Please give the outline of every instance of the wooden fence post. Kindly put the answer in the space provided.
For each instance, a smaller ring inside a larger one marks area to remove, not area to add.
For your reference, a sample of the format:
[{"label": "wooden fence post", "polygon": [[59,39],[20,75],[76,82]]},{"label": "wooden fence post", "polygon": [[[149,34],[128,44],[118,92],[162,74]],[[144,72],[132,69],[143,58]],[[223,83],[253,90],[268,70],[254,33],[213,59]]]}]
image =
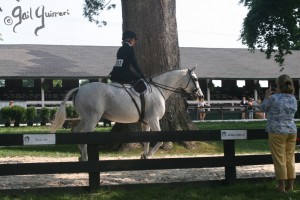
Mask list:
[{"label": "wooden fence post", "polygon": [[[224,140],[223,143],[224,153],[225,163],[228,163],[225,166],[225,182],[231,184],[235,182],[236,182],[236,174],[235,157],[235,140]],[[226,166],[228,165],[229,163],[229,166]]]},{"label": "wooden fence post", "polygon": [[[89,189],[90,191],[94,191],[100,189],[100,173],[98,172],[89,172]],[[88,161],[99,161],[99,146],[97,145],[93,145],[89,144],[87,145],[88,155]]]}]

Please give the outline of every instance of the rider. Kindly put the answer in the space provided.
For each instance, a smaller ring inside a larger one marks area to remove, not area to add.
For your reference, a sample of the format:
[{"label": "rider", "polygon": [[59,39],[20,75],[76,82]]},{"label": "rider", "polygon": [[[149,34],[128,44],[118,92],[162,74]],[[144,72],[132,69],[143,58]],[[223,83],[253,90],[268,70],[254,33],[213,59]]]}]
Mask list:
[{"label": "rider", "polygon": [[123,33],[122,40],[122,47],[120,47],[117,53],[117,58],[116,63],[112,70],[110,74],[110,78],[112,82],[127,83],[132,84],[136,82],[140,79],[145,79],[145,77],[136,60],[134,51],[133,47],[135,44],[137,40],[137,38],[136,34],[132,31],[126,31]]}]

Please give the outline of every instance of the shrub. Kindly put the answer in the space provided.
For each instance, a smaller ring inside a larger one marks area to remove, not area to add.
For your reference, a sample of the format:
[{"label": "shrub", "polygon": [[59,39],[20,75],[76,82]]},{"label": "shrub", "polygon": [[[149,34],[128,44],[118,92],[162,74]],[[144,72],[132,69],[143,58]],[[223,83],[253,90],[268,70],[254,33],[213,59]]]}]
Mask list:
[{"label": "shrub", "polygon": [[50,117],[50,109],[46,107],[42,107],[44,108],[41,108],[40,112],[41,126],[45,126],[48,121],[49,123]]},{"label": "shrub", "polygon": [[8,120],[11,116],[11,111],[10,107],[6,106],[2,108],[1,107],[0,113],[2,118],[6,120]]},{"label": "shrub", "polygon": [[56,106],[54,109],[53,107],[50,111],[50,120],[53,121],[55,117],[55,115],[58,109]]},{"label": "shrub", "polygon": [[74,107],[71,105],[67,105],[66,108],[66,117],[69,118],[78,118],[78,116],[76,112],[75,111]]},{"label": "shrub", "polygon": [[32,107],[27,108],[25,112],[25,118],[27,122],[28,127],[29,126],[33,126],[33,121],[36,116],[37,116],[37,112],[35,107],[31,106]]},{"label": "shrub", "polygon": [[5,121],[5,127],[9,127],[10,125],[10,124],[12,117],[12,111],[10,107],[6,106],[7,107],[3,107],[0,111],[1,116]]},{"label": "shrub", "polygon": [[17,105],[13,106],[9,109],[11,109],[11,119],[14,120],[14,126],[19,127],[20,123],[20,122],[24,120],[25,112],[25,108],[21,106],[20,106]]}]

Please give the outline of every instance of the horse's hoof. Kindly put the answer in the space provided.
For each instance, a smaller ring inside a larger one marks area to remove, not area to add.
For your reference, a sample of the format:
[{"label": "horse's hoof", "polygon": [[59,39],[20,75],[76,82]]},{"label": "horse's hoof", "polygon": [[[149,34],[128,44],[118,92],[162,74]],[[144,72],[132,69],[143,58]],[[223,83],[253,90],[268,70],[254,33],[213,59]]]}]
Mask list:
[{"label": "horse's hoof", "polygon": [[147,159],[146,155],[144,154],[142,154],[141,157],[141,159]]},{"label": "horse's hoof", "polygon": [[88,160],[86,159],[82,159],[84,158],[80,157],[78,158],[79,162],[83,162]]}]

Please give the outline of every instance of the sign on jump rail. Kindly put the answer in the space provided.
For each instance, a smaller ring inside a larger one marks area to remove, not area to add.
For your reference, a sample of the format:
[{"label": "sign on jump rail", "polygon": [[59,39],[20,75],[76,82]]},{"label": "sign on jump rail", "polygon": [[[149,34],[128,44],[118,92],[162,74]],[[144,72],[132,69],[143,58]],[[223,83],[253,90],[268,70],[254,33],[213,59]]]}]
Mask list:
[{"label": "sign on jump rail", "polygon": [[247,130],[221,130],[221,139],[224,140],[232,140],[243,139],[247,139]]},{"label": "sign on jump rail", "polygon": [[55,134],[24,134],[23,137],[23,145],[43,145],[56,144],[56,138]]}]

